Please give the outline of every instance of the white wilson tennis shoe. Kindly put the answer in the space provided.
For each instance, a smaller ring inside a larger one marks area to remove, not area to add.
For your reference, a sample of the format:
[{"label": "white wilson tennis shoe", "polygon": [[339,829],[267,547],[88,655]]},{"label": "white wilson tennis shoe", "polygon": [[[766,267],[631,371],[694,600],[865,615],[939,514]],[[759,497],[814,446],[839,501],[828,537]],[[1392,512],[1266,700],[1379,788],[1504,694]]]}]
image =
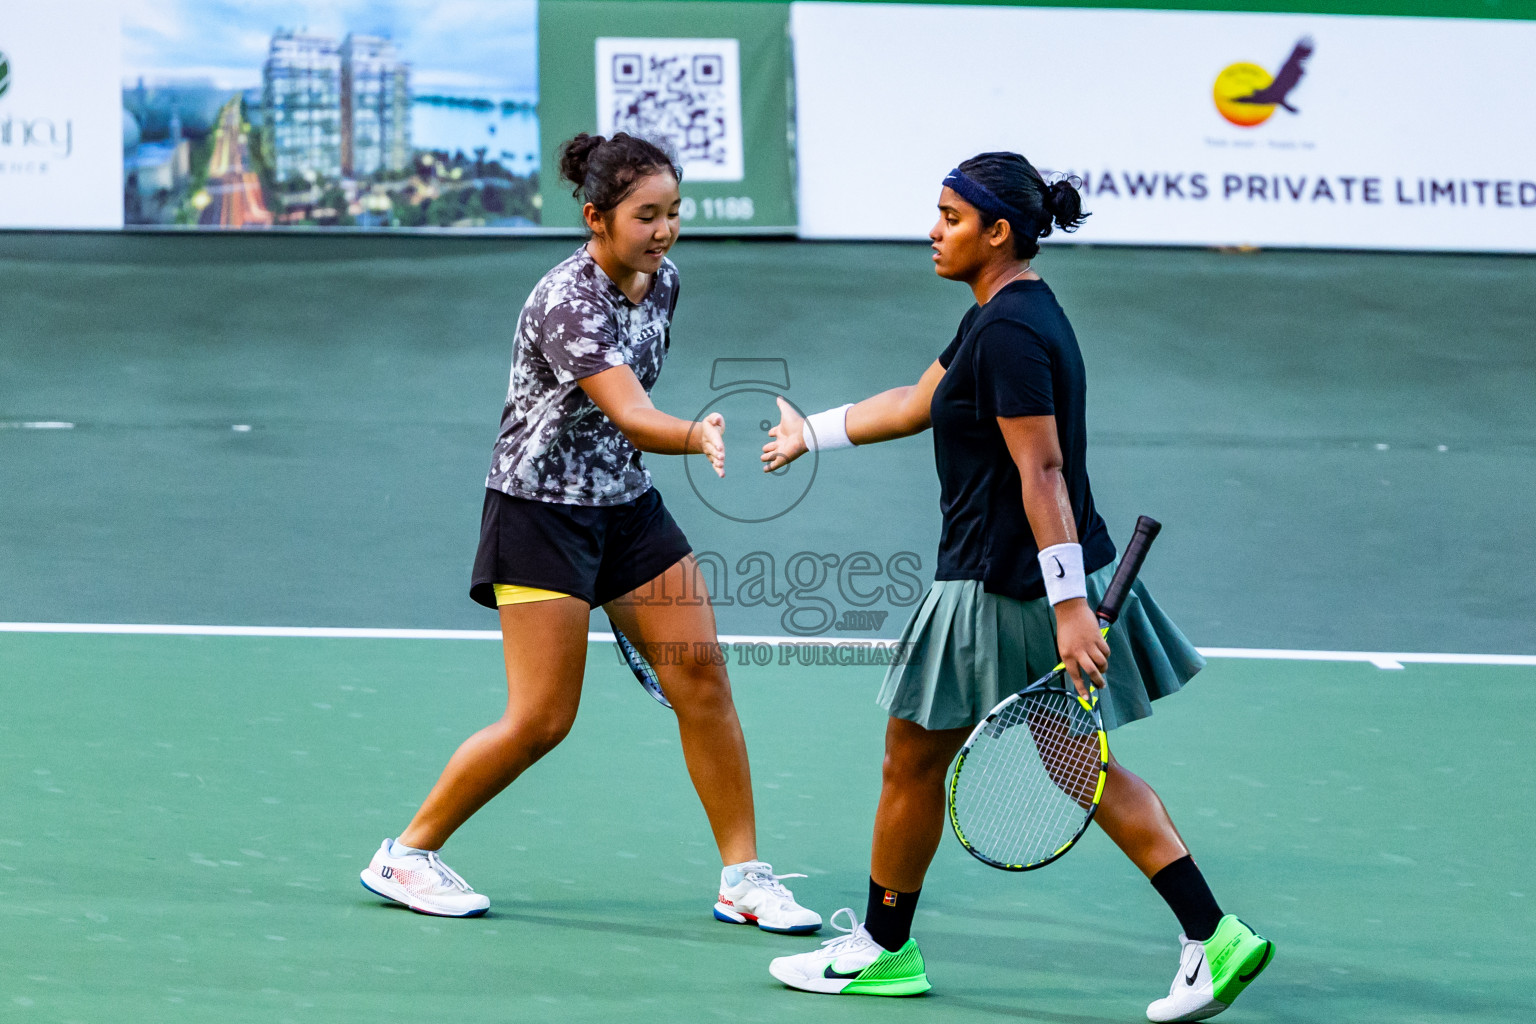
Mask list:
[{"label": "white wilson tennis shoe", "polygon": [[385,839],[360,877],[362,885],[371,892],[423,914],[450,917],[470,917],[485,914],[490,904],[488,898],[476,892],[434,852],[415,853],[400,857],[391,855],[392,839]]},{"label": "white wilson tennis shoe", "polygon": [[793,893],[782,884],[781,879],[807,876],[798,873],[779,875],[774,874],[770,865],[759,860],[746,865],[742,881],[733,886],[727,884],[723,870],[718,901],[714,907],[714,916],[720,921],[738,924],[753,924],[765,931],[796,934],[814,932],[822,926],[822,919],[819,914],[801,906],[795,901]]}]

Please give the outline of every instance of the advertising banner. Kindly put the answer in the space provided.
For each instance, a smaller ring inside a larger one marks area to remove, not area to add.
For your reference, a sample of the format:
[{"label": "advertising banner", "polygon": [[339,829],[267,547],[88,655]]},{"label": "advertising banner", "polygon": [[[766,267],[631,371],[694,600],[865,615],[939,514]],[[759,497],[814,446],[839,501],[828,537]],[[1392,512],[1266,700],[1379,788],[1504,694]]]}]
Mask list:
[{"label": "advertising banner", "polygon": [[116,95],[121,49],[117,4],[90,0],[56,0],[47,4],[6,3],[0,6],[0,228],[116,228],[122,225],[122,165],[117,153],[120,124]]},{"label": "advertising banner", "polygon": [[[579,131],[629,131],[667,139],[682,167],[686,230],[738,234],[797,232],[808,238],[921,239],[930,225],[940,177],[961,158],[988,149],[1018,149],[1044,169],[1077,177],[1094,215],[1072,240],[1100,243],[1300,246],[1536,252],[1536,128],[1528,99],[1536,93],[1536,21],[909,4],[679,0],[395,0],[60,0],[0,6],[0,228],[409,229],[509,232],[580,229],[579,207],[557,176],[557,146]],[[940,54],[936,40],[970,41]]]},{"label": "advertising banner", "polygon": [[777,3],[544,0],[540,5],[541,152],[546,174],[543,223],[548,226],[581,227],[580,207],[570,196],[570,187],[557,181],[559,144],[581,131],[609,135],[618,130],[666,139],[677,153],[683,172],[681,212],[685,231],[793,232],[795,224],[789,90],[788,4]]},{"label": "advertising banner", "polygon": [[508,231],[534,227],[540,222],[536,0],[273,0],[244,4],[211,4],[201,0],[139,0],[124,9],[121,99],[124,147],[118,164],[124,186],[113,193],[128,226],[206,228],[422,228]]},{"label": "advertising banner", "polygon": [[1082,242],[1536,251],[1536,124],[1529,101],[1536,93],[1536,22],[831,3],[793,3],[800,234],[813,238],[922,238],[929,231],[943,174],[965,157],[993,149],[1021,151],[1042,169],[1078,176],[1093,216],[1073,238]]}]

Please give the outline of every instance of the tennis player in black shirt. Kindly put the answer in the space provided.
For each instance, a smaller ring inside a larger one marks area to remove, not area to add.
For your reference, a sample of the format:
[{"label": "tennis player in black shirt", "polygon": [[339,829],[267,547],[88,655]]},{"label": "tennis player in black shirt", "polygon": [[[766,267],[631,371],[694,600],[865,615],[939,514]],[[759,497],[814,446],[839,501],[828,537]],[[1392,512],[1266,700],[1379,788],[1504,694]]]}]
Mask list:
[{"label": "tennis player in black shirt", "polygon": [[[909,934],[920,888],[945,826],[945,772],[970,731],[1000,699],[1063,662],[1080,693],[1097,686],[1106,729],[1149,715],[1151,701],[1176,691],[1205,664],[1139,582],[1105,641],[1093,612],[1114,572],[1116,549],[1095,507],[1086,467],[1085,372],[1076,337],[1052,291],[1031,266],[1041,239],[1055,228],[1072,231],[1084,220],[1080,196],[1068,180],[1047,181],[1018,153],[985,153],[961,164],[943,180],[937,222],[930,233],[937,274],[969,285],[976,298],[953,339],[917,383],[802,419],[781,399],[781,418],[761,458],[769,471],[809,451],[875,443],[933,429],[943,520],[935,580],[906,627],[879,699],[889,711],[882,789],[874,832],[868,904],[863,924],[846,908],[850,931],[813,952],[777,958],[769,970],[786,985],[810,991],[878,995],[915,995],[930,988],[920,950]],[[1222,1012],[1268,962],[1273,946],[1236,917],[1222,912],[1157,794],[1113,759],[1096,821],[1167,901],[1182,926],[1180,967],[1169,994],[1146,1009],[1151,1021],[1200,1020]]]}]

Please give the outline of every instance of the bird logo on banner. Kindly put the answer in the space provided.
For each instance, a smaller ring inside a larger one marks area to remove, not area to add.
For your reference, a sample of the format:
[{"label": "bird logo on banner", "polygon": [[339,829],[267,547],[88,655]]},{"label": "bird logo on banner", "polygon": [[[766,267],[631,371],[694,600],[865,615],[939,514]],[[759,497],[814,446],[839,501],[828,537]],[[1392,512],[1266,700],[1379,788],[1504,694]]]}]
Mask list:
[{"label": "bird logo on banner", "polygon": [[1304,76],[1307,62],[1315,50],[1313,39],[1309,36],[1298,40],[1277,74],[1272,77],[1267,70],[1255,64],[1244,62],[1235,63],[1223,69],[1217,77],[1213,91],[1216,108],[1223,117],[1233,124],[1243,127],[1254,127],[1268,120],[1278,105],[1293,114],[1300,112],[1288,99]]}]

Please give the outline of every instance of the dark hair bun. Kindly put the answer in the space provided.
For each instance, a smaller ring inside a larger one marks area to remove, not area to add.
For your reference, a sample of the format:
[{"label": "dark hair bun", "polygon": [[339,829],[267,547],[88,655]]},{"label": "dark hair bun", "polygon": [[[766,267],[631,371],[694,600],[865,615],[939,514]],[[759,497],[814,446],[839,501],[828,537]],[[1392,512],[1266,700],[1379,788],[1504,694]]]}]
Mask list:
[{"label": "dark hair bun", "polygon": [[[1083,211],[1082,198],[1073,180],[1063,175],[1047,185],[1044,205],[1047,212],[1058,228],[1066,232],[1075,231],[1089,215]],[[1042,234],[1050,232],[1048,228]]]},{"label": "dark hair bun", "polygon": [[653,141],[617,131],[610,139],[582,132],[561,145],[559,165],[561,177],[573,184],[573,197],[583,199],[604,214],[612,210],[632,192],[642,178],[652,174],[668,173],[679,183],[682,179],[682,170],[670,153]]},{"label": "dark hair bun", "polygon": [[603,136],[582,132],[561,145],[559,152],[559,175],[573,185],[572,197],[579,197],[587,177],[590,160],[593,152],[607,141]]},{"label": "dark hair bun", "polygon": [[1021,154],[1010,152],[989,152],[980,154],[961,163],[958,170],[992,192],[1013,215],[1009,216],[1005,211],[982,213],[982,224],[987,227],[1006,216],[1012,228],[1015,256],[1019,259],[1032,259],[1039,251],[1039,239],[1049,236],[1055,227],[1072,232],[1086,219],[1082,197],[1077,189],[1078,180],[1065,175],[1053,175],[1050,182]]}]

